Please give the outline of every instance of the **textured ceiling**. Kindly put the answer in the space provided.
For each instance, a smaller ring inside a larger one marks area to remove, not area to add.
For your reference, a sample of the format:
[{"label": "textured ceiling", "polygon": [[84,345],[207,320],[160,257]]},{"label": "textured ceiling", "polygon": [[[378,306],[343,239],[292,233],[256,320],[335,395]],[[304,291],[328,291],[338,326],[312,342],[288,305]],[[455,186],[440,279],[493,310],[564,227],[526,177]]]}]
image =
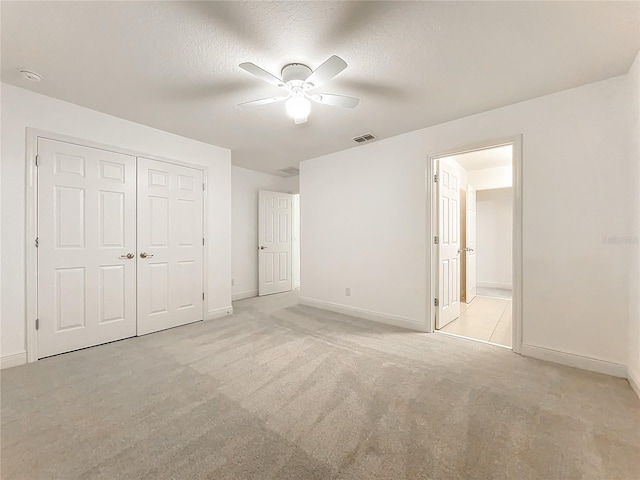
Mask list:
[{"label": "textured ceiling", "polygon": [[469,152],[452,156],[451,158],[467,171],[472,171],[498,167],[507,166],[512,164],[512,145],[506,145],[504,146],[491,148]]},{"label": "textured ceiling", "polygon": [[[231,149],[234,164],[271,173],[302,160],[355,146],[351,138],[370,131],[380,139],[628,72],[640,44],[639,2],[17,2],[1,1],[2,81],[133,121]],[[255,78],[238,68],[239,62],[253,62],[277,76],[285,63],[300,62],[315,68],[334,53],[345,59],[350,67],[322,88],[324,92],[361,97],[361,103],[354,111],[314,104],[308,123],[295,126],[280,103],[249,110],[238,107],[238,103],[279,94],[280,90]],[[29,83],[17,74],[19,68],[33,69],[45,78],[40,84]]]}]

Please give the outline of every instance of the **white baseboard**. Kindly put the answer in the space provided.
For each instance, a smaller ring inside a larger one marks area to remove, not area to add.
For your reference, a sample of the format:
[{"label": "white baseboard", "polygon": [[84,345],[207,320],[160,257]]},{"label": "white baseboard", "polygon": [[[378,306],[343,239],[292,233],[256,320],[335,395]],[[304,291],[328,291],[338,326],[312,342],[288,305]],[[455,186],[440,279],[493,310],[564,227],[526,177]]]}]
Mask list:
[{"label": "white baseboard", "polygon": [[294,283],[294,288],[295,290],[299,290],[300,288],[300,283],[298,282],[299,283]]},{"label": "white baseboard", "polygon": [[595,372],[623,378],[627,378],[627,369],[625,365],[602,360],[554,350],[526,344],[523,343],[521,353],[523,356],[535,358],[560,364]]},{"label": "white baseboard", "polygon": [[482,288],[491,288],[508,290],[512,290],[512,284],[497,283],[491,282],[478,282],[477,281],[476,286]]},{"label": "white baseboard", "polygon": [[250,291],[245,291],[236,293],[232,295],[232,301],[235,301],[243,299],[250,298],[258,296],[258,290],[248,290]]},{"label": "white baseboard", "polygon": [[205,321],[219,318],[231,315],[233,314],[233,308],[232,306],[228,306],[226,307],[225,307],[208,311],[206,318],[205,316]]},{"label": "white baseboard", "polygon": [[628,370],[627,374],[627,378],[631,386],[631,387],[639,398],[640,398],[640,377],[635,375],[633,371]]},{"label": "white baseboard", "polygon": [[1,357],[0,360],[0,369],[4,369],[22,365],[27,363],[27,356],[26,352],[21,352]]},{"label": "white baseboard", "polygon": [[427,331],[426,326],[419,322],[411,319],[357,308],[313,299],[304,297],[300,297],[298,301],[300,304],[352,316],[376,322],[400,327],[416,331],[423,332]]}]

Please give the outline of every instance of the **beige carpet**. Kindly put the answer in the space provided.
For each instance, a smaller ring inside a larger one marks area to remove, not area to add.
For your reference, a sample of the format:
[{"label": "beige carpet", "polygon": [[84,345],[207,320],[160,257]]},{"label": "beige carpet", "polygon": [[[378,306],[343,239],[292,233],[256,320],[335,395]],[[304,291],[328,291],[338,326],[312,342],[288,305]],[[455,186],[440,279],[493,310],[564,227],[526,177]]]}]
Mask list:
[{"label": "beige carpet", "polygon": [[236,315],[59,356],[1,372],[2,479],[386,479],[640,479],[640,401],[624,380],[520,357],[505,349],[439,334],[420,334],[298,305],[293,293],[236,302]]}]

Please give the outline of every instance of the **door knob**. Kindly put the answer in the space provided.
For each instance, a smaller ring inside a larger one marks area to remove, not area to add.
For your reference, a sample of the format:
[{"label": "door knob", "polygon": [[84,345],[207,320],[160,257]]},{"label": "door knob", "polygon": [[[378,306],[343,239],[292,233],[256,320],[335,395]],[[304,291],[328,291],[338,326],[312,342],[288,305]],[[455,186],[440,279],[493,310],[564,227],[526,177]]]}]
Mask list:
[{"label": "door knob", "polygon": [[262,246],[260,246],[259,249],[262,250],[266,249],[268,247]]},{"label": "door knob", "polygon": [[146,252],[142,252],[141,254],[140,252],[140,257],[144,259],[145,258],[150,258],[154,256],[153,254],[147,254]]},{"label": "door knob", "polygon": [[136,256],[132,253],[128,253],[125,255],[120,255],[119,259],[131,259],[135,257]]}]

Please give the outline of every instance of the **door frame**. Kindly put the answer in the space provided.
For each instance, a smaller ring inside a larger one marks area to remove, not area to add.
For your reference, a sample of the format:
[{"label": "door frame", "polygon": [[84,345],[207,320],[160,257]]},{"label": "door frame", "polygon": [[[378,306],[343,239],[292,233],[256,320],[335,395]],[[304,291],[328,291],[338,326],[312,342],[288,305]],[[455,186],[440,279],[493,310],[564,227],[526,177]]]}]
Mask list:
[{"label": "door frame", "polygon": [[437,271],[436,262],[437,254],[433,240],[437,226],[434,223],[434,187],[435,161],[439,158],[511,144],[513,147],[512,166],[513,210],[512,252],[512,282],[513,286],[512,309],[512,350],[516,353],[520,354],[522,350],[523,336],[523,136],[519,134],[512,136],[470,144],[434,153],[428,155],[426,165],[426,210],[428,214],[426,224],[427,251],[425,256],[428,260],[426,276],[430,281],[430,288],[428,293],[426,310],[429,315],[426,324],[428,334],[435,332],[435,317],[437,309],[434,305],[436,294]]},{"label": "door frame", "polygon": [[[208,293],[208,221],[208,166],[195,164],[120,147],[110,145],[34,128],[26,127],[26,207],[25,230],[27,246],[26,251],[26,274],[25,285],[26,307],[26,345],[27,363],[38,361],[36,320],[38,316],[37,302],[38,298],[37,284],[38,280],[38,274],[37,251],[35,245],[35,240],[37,236],[38,214],[37,210],[38,198],[38,172],[35,162],[37,151],[37,143],[40,138],[128,155],[136,157],[136,174],[137,172],[137,158],[141,157],[200,170],[203,172],[203,229],[205,241],[203,247],[203,291]],[[209,301],[208,295],[205,294],[203,305],[203,318],[206,319]]]}]

